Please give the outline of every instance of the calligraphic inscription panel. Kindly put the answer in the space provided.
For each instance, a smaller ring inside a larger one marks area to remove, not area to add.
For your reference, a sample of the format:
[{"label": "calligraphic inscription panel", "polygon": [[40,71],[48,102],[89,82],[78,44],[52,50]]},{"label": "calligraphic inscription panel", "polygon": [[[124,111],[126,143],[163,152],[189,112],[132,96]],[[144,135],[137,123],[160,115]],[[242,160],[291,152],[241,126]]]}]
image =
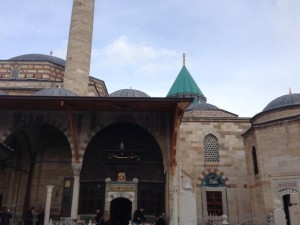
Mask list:
[{"label": "calligraphic inscription panel", "polygon": [[142,161],[142,151],[132,151],[128,150],[124,151],[116,150],[109,150],[105,151],[105,160],[108,162],[134,162],[138,163]]},{"label": "calligraphic inscription panel", "polygon": [[108,186],[107,190],[110,192],[135,192],[135,190],[134,186],[130,185],[112,185]]}]

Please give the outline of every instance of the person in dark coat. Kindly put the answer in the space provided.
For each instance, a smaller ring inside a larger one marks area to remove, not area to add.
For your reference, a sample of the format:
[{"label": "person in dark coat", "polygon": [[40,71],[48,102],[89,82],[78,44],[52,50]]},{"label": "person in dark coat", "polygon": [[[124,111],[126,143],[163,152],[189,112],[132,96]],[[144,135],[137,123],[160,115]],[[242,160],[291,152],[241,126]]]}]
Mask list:
[{"label": "person in dark coat", "polygon": [[3,207],[0,214],[0,225],[9,225],[10,220],[12,217],[12,216],[9,209],[7,207]]},{"label": "person in dark coat", "polygon": [[36,225],[43,225],[44,223],[44,212],[42,208],[39,208],[37,211],[37,218]]},{"label": "person in dark coat", "polygon": [[156,215],[156,218],[155,225],[166,225],[166,223],[163,217],[164,216]]},{"label": "person in dark coat", "polygon": [[36,208],[32,207],[26,212],[26,213],[24,217],[24,225],[33,225],[33,219],[34,209]]},{"label": "person in dark coat", "polygon": [[100,221],[100,225],[111,225],[111,221],[108,211],[105,210],[103,213],[103,215]]},{"label": "person in dark coat", "polygon": [[146,222],[146,220],[144,216],[143,208],[141,208],[137,209],[134,213],[133,218],[133,225],[139,225],[145,222]]},{"label": "person in dark coat", "polygon": [[96,220],[96,225],[99,225],[102,217],[102,213],[99,207],[98,209],[97,207],[96,211],[95,222]]}]

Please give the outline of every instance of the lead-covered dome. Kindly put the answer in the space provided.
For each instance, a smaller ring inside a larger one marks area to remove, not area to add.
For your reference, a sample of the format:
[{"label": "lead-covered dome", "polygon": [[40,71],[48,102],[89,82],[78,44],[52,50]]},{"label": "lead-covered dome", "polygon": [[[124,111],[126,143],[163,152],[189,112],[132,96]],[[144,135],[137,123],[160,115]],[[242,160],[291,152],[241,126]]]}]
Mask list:
[{"label": "lead-covered dome", "polygon": [[7,60],[12,61],[45,61],[53,63],[60,66],[65,66],[66,61],[62,59],[51,55],[37,54],[26,54],[24,55],[17,56],[9,59]]},{"label": "lead-covered dome", "polygon": [[109,95],[109,97],[137,97],[146,98],[144,97],[148,98],[150,97],[149,95],[141,91],[135,89],[131,89],[132,88],[128,89],[122,89],[114,92]]},{"label": "lead-covered dome", "polygon": [[36,96],[78,96],[75,93],[69,90],[59,87],[51,87],[53,88],[49,88],[43,89],[34,93],[33,95]]},{"label": "lead-covered dome", "polygon": [[268,104],[263,110],[263,112],[273,109],[285,107],[289,106],[300,105],[300,94],[298,93],[294,93],[296,94],[289,93],[291,94],[284,95],[275,99]]},{"label": "lead-covered dome", "polygon": [[196,110],[219,110],[219,108],[211,104],[207,103],[203,101],[195,101],[189,105],[185,110],[185,111]]}]

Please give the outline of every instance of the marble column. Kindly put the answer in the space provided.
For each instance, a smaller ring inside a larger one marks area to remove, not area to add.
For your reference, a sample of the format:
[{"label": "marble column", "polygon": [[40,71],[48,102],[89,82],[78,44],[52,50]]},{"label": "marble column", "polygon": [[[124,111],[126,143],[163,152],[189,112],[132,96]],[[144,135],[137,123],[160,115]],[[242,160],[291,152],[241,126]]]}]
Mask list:
[{"label": "marble column", "polygon": [[73,163],[72,165],[74,172],[74,177],[73,190],[72,201],[71,214],[71,218],[73,219],[77,219],[78,213],[79,194],[80,182],[80,173],[82,165],[82,163]]},{"label": "marble column", "polygon": [[52,185],[47,185],[47,194],[46,201],[45,210],[44,225],[48,225],[50,214],[51,200],[53,187],[55,186]]}]

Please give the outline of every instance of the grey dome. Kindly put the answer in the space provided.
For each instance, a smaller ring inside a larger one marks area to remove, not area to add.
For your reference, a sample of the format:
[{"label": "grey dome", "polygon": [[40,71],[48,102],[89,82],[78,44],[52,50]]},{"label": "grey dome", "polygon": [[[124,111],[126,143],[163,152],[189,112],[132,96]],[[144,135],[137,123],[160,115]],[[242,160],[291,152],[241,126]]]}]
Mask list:
[{"label": "grey dome", "polygon": [[284,95],[280,97],[277,98],[269,103],[263,110],[263,112],[266,111],[273,109],[289,106],[300,105],[300,94],[294,93],[296,94],[290,94]]},{"label": "grey dome", "polygon": [[62,66],[64,67],[66,62],[66,61],[60,58],[49,55],[37,54],[25,54],[27,55],[23,55],[17,56],[9,59],[7,60],[14,61],[44,61],[51,62],[57,65]]},{"label": "grey dome", "polygon": [[0,90],[0,95],[7,95],[4,91]]},{"label": "grey dome", "polygon": [[197,110],[218,110],[219,108],[211,104],[207,103],[203,101],[196,101],[192,103],[186,108],[185,112],[186,111]]},{"label": "grey dome", "polygon": [[35,96],[78,96],[75,93],[66,89],[58,87],[51,87],[53,88],[48,88],[38,91],[33,94]]},{"label": "grey dome", "polygon": [[129,89],[122,89],[114,92],[109,95],[111,97],[139,97],[143,98],[144,97],[148,97],[146,98],[150,97],[150,96],[143,92],[135,89],[131,89],[131,88]]}]

